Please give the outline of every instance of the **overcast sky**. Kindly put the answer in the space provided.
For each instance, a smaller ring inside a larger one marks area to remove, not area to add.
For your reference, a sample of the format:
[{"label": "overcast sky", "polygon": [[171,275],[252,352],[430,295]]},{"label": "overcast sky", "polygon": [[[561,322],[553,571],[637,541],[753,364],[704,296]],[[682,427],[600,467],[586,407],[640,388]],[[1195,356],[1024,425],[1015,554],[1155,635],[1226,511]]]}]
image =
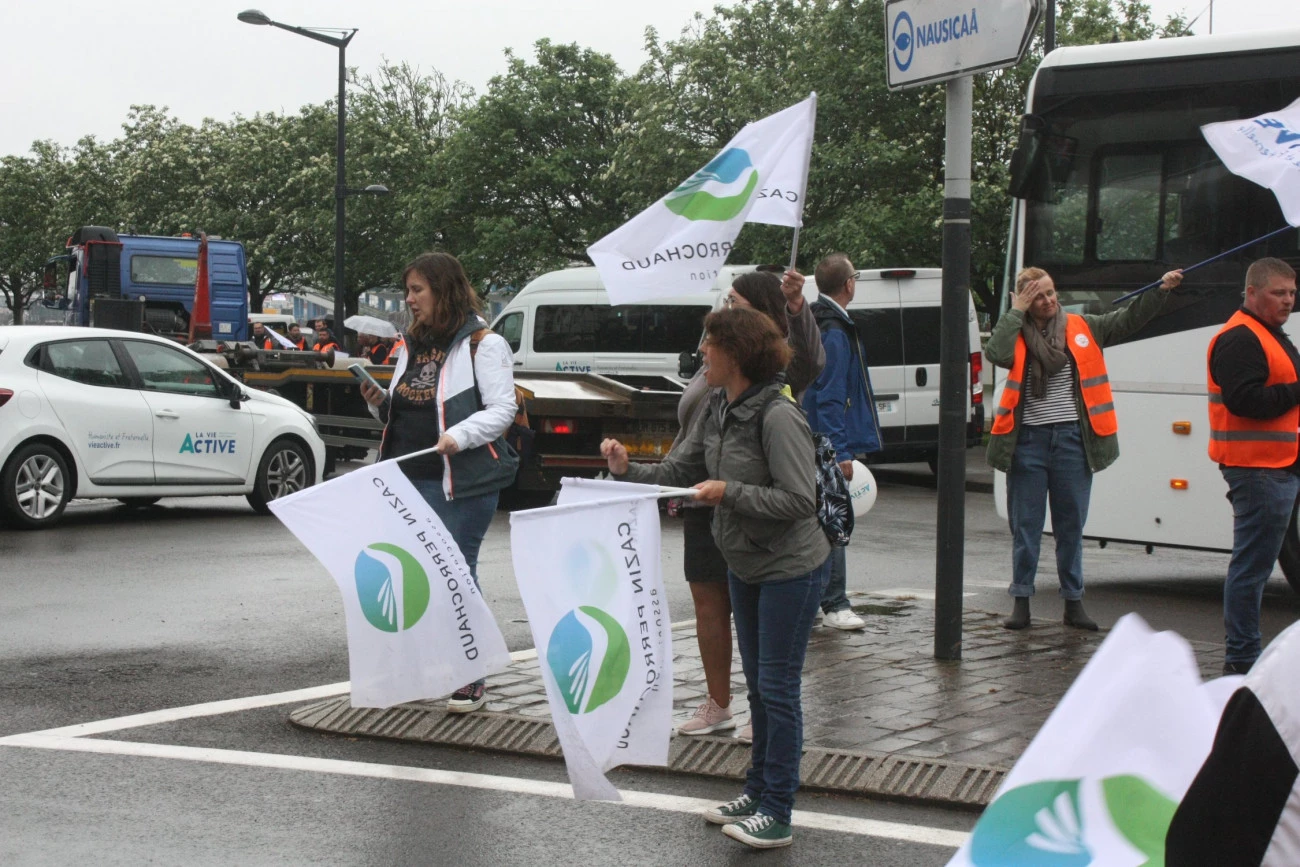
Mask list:
[{"label": "overcast sky", "polygon": [[[293,111],[303,104],[328,100],[337,89],[337,52],[333,48],[284,31],[239,23],[235,14],[252,2],[273,19],[296,25],[360,28],[347,53],[347,63],[365,72],[374,70],[383,58],[438,70],[481,91],[490,77],[504,70],[503,49],[531,57],[531,45],[540,38],[572,42],[610,54],[629,72],[646,59],[642,50],[645,26],[655,26],[662,38],[676,37],[696,12],[710,13],[713,0],[482,0],[438,4],[413,0],[256,0],[186,3],[173,0],[127,0],[112,5],[0,0],[0,20],[5,36],[0,71],[0,155],[26,152],[32,141],[49,138],[68,146],[87,133],[106,141],[117,136],[130,104],[165,105],[186,122],[266,111]],[[1216,33],[1296,26],[1296,0],[1217,0],[1213,26]],[[1194,18],[1206,8],[1209,0],[1149,0],[1159,20],[1179,10]],[[1194,26],[1198,35],[1208,32],[1208,13]]]}]

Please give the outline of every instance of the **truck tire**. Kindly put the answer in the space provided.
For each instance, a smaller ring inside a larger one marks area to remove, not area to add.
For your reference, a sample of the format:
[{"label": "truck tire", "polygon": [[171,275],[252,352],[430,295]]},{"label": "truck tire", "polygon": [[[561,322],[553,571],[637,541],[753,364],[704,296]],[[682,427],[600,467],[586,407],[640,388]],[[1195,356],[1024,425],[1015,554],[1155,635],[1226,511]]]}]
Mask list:
[{"label": "truck tire", "polygon": [[1297,517],[1300,512],[1294,509],[1291,518],[1279,557],[1279,563],[1288,582],[1294,591],[1300,594],[1300,528]]},{"label": "truck tire", "polygon": [[6,464],[0,478],[0,506],[10,524],[18,528],[30,530],[49,528],[58,523],[71,496],[72,480],[67,462],[62,454],[54,447],[45,443],[37,442],[19,448]]},{"label": "truck tire", "polygon": [[270,514],[268,502],[304,489],[312,483],[313,476],[310,459],[304,447],[294,440],[283,438],[274,441],[265,451],[258,465],[253,491],[246,495],[249,503],[259,514]]}]

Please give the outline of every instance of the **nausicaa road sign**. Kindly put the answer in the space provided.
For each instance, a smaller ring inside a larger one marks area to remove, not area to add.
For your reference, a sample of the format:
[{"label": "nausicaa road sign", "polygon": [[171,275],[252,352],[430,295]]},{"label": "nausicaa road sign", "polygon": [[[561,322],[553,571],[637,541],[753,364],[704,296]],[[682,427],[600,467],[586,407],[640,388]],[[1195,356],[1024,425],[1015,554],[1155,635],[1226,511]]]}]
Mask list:
[{"label": "nausicaa road sign", "polygon": [[888,0],[885,7],[887,78],[888,87],[893,90],[931,83],[1014,65],[1025,55],[1043,8],[1044,0]]}]

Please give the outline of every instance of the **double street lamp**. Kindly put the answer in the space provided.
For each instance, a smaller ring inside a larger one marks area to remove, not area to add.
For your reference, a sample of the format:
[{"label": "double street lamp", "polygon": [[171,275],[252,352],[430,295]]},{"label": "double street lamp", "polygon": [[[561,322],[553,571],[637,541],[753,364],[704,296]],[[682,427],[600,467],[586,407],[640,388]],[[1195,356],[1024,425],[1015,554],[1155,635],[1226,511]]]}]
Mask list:
[{"label": "double street lamp", "polygon": [[350,189],[345,186],[345,97],[346,77],[345,48],[358,30],[354,29],[318,28],[307,28],[284,24],[273,20],[259,10],[249,9],[238,14],[238,20],[249,24],[275,27],[339,48],[338,79],[335,208],[335,251],[334,318],[336,339],[342,339],[343,322],[346,316],[345,301],[344,255],[345,233],[345,200],[347,195],[372,194],[386,195],[389,191],[384,185],[374,184],[361,189]]}]

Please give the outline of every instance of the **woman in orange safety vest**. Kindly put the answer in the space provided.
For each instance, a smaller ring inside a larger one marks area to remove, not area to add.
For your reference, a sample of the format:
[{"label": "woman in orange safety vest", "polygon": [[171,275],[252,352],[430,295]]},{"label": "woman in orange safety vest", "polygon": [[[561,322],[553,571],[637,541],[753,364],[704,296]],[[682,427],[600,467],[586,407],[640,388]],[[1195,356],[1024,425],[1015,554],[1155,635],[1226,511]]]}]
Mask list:
[{"label": "woman in orange safety vest", "polygon": [[1012,580],[1009,591],[1014,600],[1013,614],[1002,624],[1009,629],[1022,629],[1030,625],[1029,598],[1033,593],[1047,503],[1050,496],[1060,591],[1065,601],[1064,623],[1082,629],[1098,629],[1083,607],[1082,530],[1086,521],[1093,473],[1108,467],[1118,456],[1117,419],[1102,349],[1133,334],[1159,313],[1170,291],[1182,281],[1181,270],[1165,273],[1159,290],[1145,293],[1123,308],[1104,314],[1068,314],[1059,304],[1053,279],[1040,268],[1026,268],[1017,277],[1012,306],[997,322],[984,351],[990,363],[1010,369],[998,401],[988,449],[989,466],[1007,473],[1007,513],[1013,537]]}]

